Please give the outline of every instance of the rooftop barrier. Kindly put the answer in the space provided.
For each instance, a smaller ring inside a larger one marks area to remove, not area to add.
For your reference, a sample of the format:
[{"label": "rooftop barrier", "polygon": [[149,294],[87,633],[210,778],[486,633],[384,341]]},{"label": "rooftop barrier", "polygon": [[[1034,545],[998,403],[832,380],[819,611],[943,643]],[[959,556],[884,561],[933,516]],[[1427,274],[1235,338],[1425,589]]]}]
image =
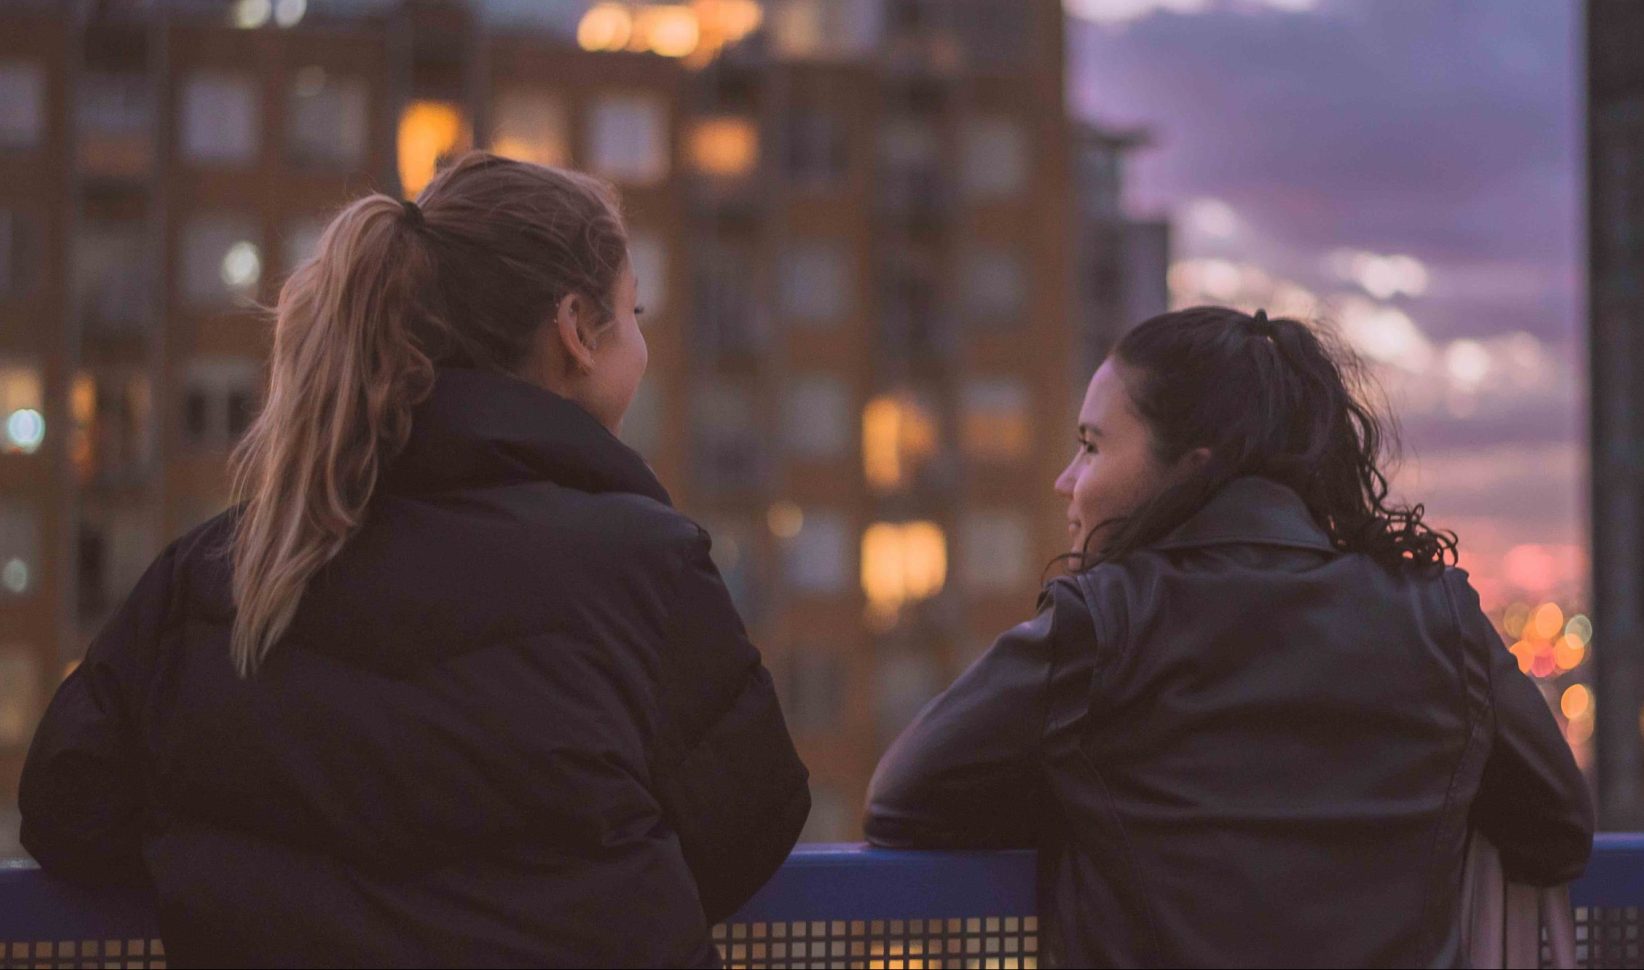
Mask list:
[{"label": "rooftop barrier", "polygon": [[[938,852],[891,851],[850,844],[807,844],[799,846],[776,876],[734,917],[714,931],[730,967],[880,967],[906,970],[957,967],[1023,968],[1037,966],[1034,854],[1030,851]],[[0,968],[93,966],[162,967],[165,962],[151,901],[136,891],[90,890],[65,883],[25,862],[0,865]],[[1644,834],[1600,834],[1586,875],[1571,887],[1576,913],[1578,958],[1585,967],[1644,967],[1641,915],[1644,911]]]}]

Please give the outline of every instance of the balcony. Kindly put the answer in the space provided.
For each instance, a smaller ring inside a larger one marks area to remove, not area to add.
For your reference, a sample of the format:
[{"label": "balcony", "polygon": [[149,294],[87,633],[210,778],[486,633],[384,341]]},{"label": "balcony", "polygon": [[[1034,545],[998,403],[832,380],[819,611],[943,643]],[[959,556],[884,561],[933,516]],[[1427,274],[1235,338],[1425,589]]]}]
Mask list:
[{"label": "balcony", "polygon": [[[714,934],[730,967],[1032,967],[1037,965],[1034,854],[1030,851],[972,852],[901,852],[846,845],[801,845],[770,883]],[[0,968],[113,963],[130,967],[162,967],[164,960],[150,903],[134,893],[83,890],[43,874],[30,863],[0,864]],[[1644,908],[1644,833],[1598,835],[1588,872],[1570,890],[1576,915],[1578,960],[1583,967],[1644,967],[1644,934],[1639,931]]]}]

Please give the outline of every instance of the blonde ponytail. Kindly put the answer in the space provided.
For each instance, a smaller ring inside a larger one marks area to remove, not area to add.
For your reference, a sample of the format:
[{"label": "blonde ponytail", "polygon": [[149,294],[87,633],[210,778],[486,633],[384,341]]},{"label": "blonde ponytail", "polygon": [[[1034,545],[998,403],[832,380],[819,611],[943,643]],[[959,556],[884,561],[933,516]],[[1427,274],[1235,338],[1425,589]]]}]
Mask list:
[{"label": "blonde ponytail", "polygon": [[412,411],[432,387],[436,364],[515,372],[529,359],[539,328],[566,294],[581,293],[606,317],[627,247],[626,232],[609,185],[582,174],[473,151],[440,174],[423,193],[419,207],[378,193],[353,202],[334,219],[322,236],[315,257],[297,269],[282,288],[274,313],[274,339],[266,404],[231,458],[234,499],[240,506],[231,552],[235,614],[230,646],[232,663],[243,678],[252,674],[291,625],[307,584],[361,526],[380,473],[403,447],[411,431]]},{"label": "blonde ponytail", "polygon": [[254,672],[272,645],[289,627],[302,593],[314,573],[334,556],[360,524],[383,462],[402,446],[410,430],[410,410],[432,382],[432,362],[407,334],[419,272],[428,255],[418,252],[417,230],[399,201],[380,193],[355,201],[333,221],[321,238],[316,256],[298,269],[283,286],[275,312],[275,336],[266,404],[231,458],[235,501],[243,504],[236,527],[233,555],[233,590],[237,611],[231,636],[231,660],[242,677]]}]

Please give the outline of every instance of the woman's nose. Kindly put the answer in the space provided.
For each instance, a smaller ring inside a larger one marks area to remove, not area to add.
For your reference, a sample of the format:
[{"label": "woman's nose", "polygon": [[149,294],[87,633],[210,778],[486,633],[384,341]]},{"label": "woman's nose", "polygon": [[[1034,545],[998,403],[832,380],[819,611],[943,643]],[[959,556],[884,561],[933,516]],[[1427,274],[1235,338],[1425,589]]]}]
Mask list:
[{"label": "woman's nose", "polygon": [[1071,463],[1055,480],[1053,488],[1058,495],[1070,501],[1073,497],[1074,471]]}]

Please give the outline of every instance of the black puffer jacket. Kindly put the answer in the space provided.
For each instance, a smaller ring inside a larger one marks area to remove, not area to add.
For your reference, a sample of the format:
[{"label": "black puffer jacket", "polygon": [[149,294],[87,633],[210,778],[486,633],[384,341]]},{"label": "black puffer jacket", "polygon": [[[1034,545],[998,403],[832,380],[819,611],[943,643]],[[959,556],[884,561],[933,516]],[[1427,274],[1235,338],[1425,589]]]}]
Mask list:
[{"label": "black puffer jacket", "polygon": [[383,478],[363,528],[309,586],[293,627],[250,681],[230,668],[229,516],[219,517],[174,543],[153,565],[51,703],[34,740],[22,781],[23,843],[46,869],[87,880],[153,880],[172,965],[715,965],[708,929],[749,897],[785,859],[810,809],[806,773],[793,748],[770,683],[708,555],[709,537],[675,510],[644,462],[571,402],[509,377],[452,369],[416,413],[411,441]]},{"label": "black puffer jacket", "polygon": [[1465,841],[1472,826],[1492,838],[1510,875],[1539,884],[1565,883],[1584,871],[1595,825],[1587,787],[1543,699],[1498,639],[1461,570],[1395,571],[1333,547],[1297,494],[1264,478],[1236,479],[1176,531],[1146,551],[1050,584],[1037,618],[1008,632],[946,692],[931,702],[887,753],[872,784],[866,832],[875,843],[899,847],[1039,847],[1042,953],[1052,966],[1457,966],[1462,959],[1458,919]]}]

